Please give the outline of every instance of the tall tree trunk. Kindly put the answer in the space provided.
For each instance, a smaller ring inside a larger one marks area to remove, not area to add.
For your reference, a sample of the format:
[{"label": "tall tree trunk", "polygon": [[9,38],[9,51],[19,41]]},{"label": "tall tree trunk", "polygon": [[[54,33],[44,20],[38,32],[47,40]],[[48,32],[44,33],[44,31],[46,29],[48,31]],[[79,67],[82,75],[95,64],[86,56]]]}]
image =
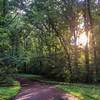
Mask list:
[{"label": "tall tree trunk", "polygon": [[[89,62],[90,64],[89,59],[89,42],[87,41],[85,48],[85,64],[87,72],[86,79],[87,82],[90,82],[90,66]],[[85,0],[85,4],[84,15],[84,21],[85,29],[87,37],[88,40],[89,38],[89,20],[87,8],[87,0]]]},{"label": "tall tree trunk", "polygon": [[2,4],[3,6],[2,15],[3,19],[2,26],[4,27],[6,23],[5,24],[5,19],[7,12],[7,0],[3,0]]},{"label": "tall tree trunk", "polygon": [[5,17],[7,12],[7,7],[6,9],[7,4],[7,0],[3,0],[3,5],[2,3],[3,6],[2,17]]},{"label": "tall tree trunk", "polygon": [[[96,51],[95,38],[93,31],[93,25],[91,12],[90,5],[90,0],[87,0],[87,10],[89,22],[90,26],[91,37],[91,41],[92,45],[91,43],[93,49],[94,61],[95,71],[96,77],[98,72],[97,65],[97,61],[96,63],[97,58]],[[95,80],[96,82],[96,79]]]},{"label": "tall tree trunk", "polygon": [[[93,56],[94,60],[95,70],[95,74],[99,73],[97,72],[98,70],[97,71],[97,66],[96,57],[97,59],[96,55],[96,51],[95,38],[93,32],[93,28],[92,27],[93,25],[92,18],[90,10],[90,0],[85,0],[85,7],[84,16],[85,26],[85,30],[88,38],[90,38],[89,36],[89,32],[90,32],[91,38],[90,40],[91,44],[91,45],[93,49],[93,54],[94,58]],[[86,67],[88,72],[87,75],[87,80],[90,81],[90,75],[93,73],[90,73],[89,60],[89,46],[90,44],[88,43],[86,44],[85,53]],[[95,79],[95,81],[96,81],[96,80]]]},{"label": "tall tree trunk", "polygon": [[77,41],[77,34],[75,33],[76,29],[76,26],[75,19],[72,15],[73,18],[72,19],[74,20],[70,21],[70,29],[71,33],[74,38],[74,58],[75,72],[77,72],[75,73],[76,79],[76,83],[78,80],[78,75],[77,76],[76,74],[77,73],[78,74],[79,71],[78,68],[78,54]]}]

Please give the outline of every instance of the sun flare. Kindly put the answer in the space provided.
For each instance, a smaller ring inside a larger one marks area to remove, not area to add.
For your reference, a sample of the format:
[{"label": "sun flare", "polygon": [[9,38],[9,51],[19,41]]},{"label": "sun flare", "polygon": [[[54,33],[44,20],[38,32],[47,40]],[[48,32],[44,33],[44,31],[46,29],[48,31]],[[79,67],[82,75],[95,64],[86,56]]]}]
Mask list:
[{"label": "sun flare", "polygon": [[77,39],[77,45],[84,46],[87,44],[88,40],[88,39],[85,32],[81,34],[80,34],[78,38]]}]

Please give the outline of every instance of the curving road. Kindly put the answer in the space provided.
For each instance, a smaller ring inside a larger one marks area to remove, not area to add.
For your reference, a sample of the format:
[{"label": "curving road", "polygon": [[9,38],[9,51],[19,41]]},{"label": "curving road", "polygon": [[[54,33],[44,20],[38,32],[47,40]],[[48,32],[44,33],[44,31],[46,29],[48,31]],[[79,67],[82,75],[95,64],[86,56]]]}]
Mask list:
[{"label": "curving road", "polygon": [[19,80],[22,86],[22,88],[18,95],[13,99],[16,100],[78,100],[78,99],[71,95],[63,92],[59,90],[57,90],[55,86],[48,85],[42,84],[44,83],[34,82],[30,82],[30,81],[23,78],[20,78]]}]

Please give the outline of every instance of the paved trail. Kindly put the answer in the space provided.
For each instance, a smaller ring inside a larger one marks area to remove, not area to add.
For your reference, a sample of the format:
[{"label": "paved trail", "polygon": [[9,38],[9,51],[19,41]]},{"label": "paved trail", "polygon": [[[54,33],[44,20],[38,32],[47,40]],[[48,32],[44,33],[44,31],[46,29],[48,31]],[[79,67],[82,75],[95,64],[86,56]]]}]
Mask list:
[{"label": "paved trail", "polygon": [[23,78],[20,78],[19,80],[21,84],[22,88],[19,94],[16,96],[14,100],[78,100],[78,99],[71,95],[63,92],[59,90],[57,90],[55,86],[47,85],[46,85],[42,83],[36,82],[30,82],[30,81]]}]

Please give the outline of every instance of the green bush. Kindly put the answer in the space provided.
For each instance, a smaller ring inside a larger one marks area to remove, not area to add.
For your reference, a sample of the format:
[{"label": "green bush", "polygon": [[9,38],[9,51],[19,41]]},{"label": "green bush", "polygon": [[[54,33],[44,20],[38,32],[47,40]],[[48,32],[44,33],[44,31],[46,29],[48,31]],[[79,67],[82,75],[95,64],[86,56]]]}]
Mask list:
[{"label": "green bush", "polygon": [[13,82],[15,82],[12,80],[15,80],[11,77],[0,77],[0,86],[10,86],[14,84]]}]

